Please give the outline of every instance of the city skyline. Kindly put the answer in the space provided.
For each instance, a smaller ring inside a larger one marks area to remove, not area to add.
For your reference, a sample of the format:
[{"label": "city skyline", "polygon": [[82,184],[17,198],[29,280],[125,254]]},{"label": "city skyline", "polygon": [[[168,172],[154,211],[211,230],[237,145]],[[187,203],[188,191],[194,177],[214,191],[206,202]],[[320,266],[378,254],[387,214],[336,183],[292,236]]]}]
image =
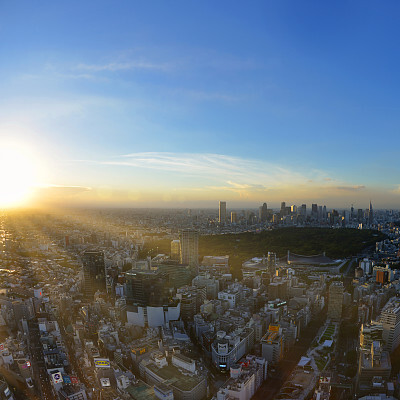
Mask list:
[{"label": "city skyline", "polygon": [[392,1],[377,5],[358,2],[323,5],[315,1],[308,4],[255,2],[251,5],[204,2],[200,4],[181,2],[172,7],[162,2],[149,4],[118,2],[112,7],[105,1],[96,2],[96,8],[74,1],[59,5],[44,1],[40,7],[26,1],[1,4],[1,33],[5,39],[0,45],[0,52],[5,55],[1,67],[0,153],[9,155],[3,185],[0,190],[1,206],[32,205],[139,207],[211,207],[222,198],[236,207],[257,207],[260,202],[278,205],[283,199],[292,204],[320,202],[331,208],[355,207],[366,209],[371,198],[376,208],[399,208],[400,192],[398,149],[400,144],[397,88],[399,56],[395,50],[399,27],[395,17],[400,5]]}]

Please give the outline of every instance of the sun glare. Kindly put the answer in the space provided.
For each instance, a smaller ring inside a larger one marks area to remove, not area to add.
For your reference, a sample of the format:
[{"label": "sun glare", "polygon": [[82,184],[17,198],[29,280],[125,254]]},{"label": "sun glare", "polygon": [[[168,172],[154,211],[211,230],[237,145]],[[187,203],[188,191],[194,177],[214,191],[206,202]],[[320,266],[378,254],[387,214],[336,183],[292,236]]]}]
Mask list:
[{"label": "sun glare", "polygon": [[1,167],[0,178],[0,208],[7,208],[21,206],[29,197],[35,183],[36,165],[29,151],[21,146],[0,143],[0,163]]}]

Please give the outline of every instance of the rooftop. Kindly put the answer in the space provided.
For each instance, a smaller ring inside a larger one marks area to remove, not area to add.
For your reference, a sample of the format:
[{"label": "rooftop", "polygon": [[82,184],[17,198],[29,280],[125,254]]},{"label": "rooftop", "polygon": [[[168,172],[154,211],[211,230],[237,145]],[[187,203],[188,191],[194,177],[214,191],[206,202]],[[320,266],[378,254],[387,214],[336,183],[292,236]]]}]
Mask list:
[{"label": "rooftop", "polygon": [[157,398],[152,387],[151,387],[142,381],[139,381],[137,384],[128,386],[126,390],[131,396],[133,399],[138,400],[156,400]]},{"label": "rooftop", "polygon": [[200,383],[200,379],[193,375],[185,374],[181,373],[179,369],[174,366],[170,365],[159,368],[153,364],[148,364],[147,367],[154,373],[163,379],[165,384],[170,384],[174,386],[183,391],[190,391]]}]

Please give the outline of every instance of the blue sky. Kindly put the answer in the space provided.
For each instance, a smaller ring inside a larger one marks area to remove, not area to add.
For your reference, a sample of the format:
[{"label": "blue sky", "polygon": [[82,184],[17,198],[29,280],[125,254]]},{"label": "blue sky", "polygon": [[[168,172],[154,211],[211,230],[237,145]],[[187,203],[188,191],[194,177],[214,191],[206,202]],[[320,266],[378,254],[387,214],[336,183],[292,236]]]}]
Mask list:
[{"label": "blue sky", "polygon": [[273,205],[285,200],[290,203],[313,200],[333,206],[344,206],[354,203],[364,208],[371,197],[379,207],[397,207],[399,196],[400,145],[399,54],[398,49],[400,5],[396,2],[340,1],[335,2],[305,1],[244,2],[148,1],[75,1],[61,2],[2,1],[0,5],[0,135],[28,145],[43,165],[39,183],[65,188],[74,194],[70,201],[131,205],[151,204],[156,205],[200,205],[224,199],[238,206],[266,201]]}]

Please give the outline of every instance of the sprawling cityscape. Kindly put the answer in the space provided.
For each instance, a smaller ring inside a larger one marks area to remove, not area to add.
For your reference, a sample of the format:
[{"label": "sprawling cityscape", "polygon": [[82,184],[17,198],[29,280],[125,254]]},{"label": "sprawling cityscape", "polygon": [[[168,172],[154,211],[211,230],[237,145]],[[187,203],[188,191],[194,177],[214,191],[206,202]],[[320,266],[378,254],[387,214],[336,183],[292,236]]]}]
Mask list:
[{"label": "sprawling cityscape", "polygon": [[[0,353],[2,382],[1,399],[214,399],[346,399],[395,398],[399,391],[400,299],[396,296],[400,289],[400,212],[391,210],[373,210],[371,202],[367,209],[335,211],[313,204],[311,208],[282,205],[279,210],[268,209],[265,202],[258,210],[228,211],[226,202],[221,201],[215,210],[76,209],[60,214],[31,210],[2,212],[0,221],[1,303],[0,325],[1,335]],[[297,254],[289,247],[277,254],[266,246],[241,263],[239,276],[232,268],[229,254],[200,251],[203,239],[232,238],[239,242],[245,235],[280,234],[296,230],[309,241],[307,227],[322,237],[327,229],[348,234],[355,238],[361,233],[368,233],[368,245],[337,260],[334,253]],[[166,243],[166,252],[157,252]]]}]

